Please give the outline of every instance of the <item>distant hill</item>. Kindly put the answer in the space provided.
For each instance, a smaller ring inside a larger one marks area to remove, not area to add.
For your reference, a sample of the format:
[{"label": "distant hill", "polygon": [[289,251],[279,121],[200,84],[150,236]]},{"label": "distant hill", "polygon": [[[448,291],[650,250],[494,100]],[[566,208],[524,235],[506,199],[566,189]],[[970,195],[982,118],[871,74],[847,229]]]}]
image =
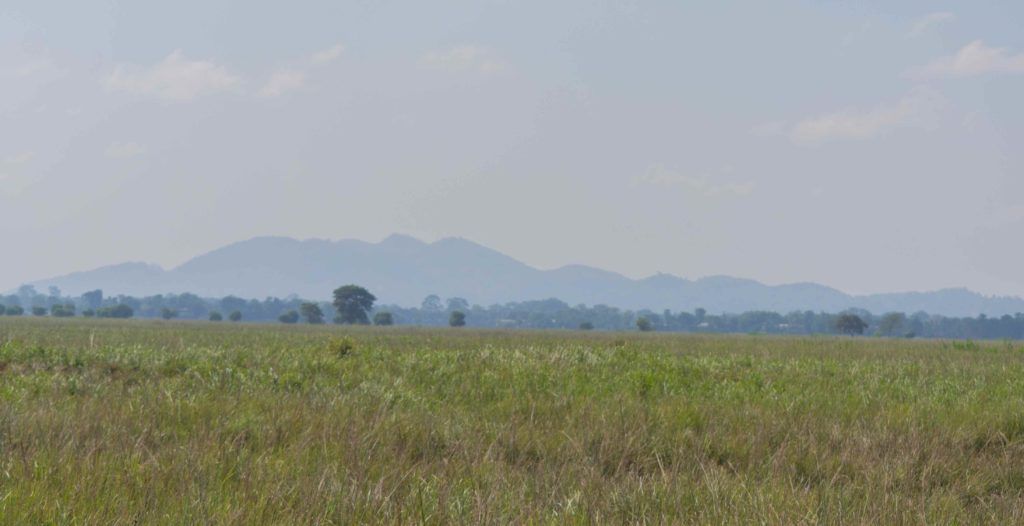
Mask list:
[{"label": "distant hill", "polygon": [[809,283],[769,286],[755,281],[722,276],[690,280],[663,273],[639,280],[591,267],[574,265],[551,270],[538,270],[508,256],[465,239],[447,238],[429,244],[408,236],[393,235],[378,243],[349,240],[298,240],[282,237],[261,237],[235,243],[197,257],[171,270],[144,263],[127,263],[35,282],[42,291],[51,284],[72,295],[99,288],[110,294],[146,295],[191,292],[206,297],[233,295],[250,298],[298,296],[313,299],[327,299],[335,287],[352,282],[369,288],[383,303],[417,306],[426,295],[459,296],[481,305],[557,297],[571,304],[603,304],[624,308],[680,311],[702,307],[713,313],[767,310],[785,313],[796,310],[837,312],[849,308],[862,308],[877,313],[892,311],[913,312],[920,311],[951,316],[1001,315],[1024,312],[1024,299],[1005,297],[987,297],[961,288],[929,292],[852,296],[825,286]]}]

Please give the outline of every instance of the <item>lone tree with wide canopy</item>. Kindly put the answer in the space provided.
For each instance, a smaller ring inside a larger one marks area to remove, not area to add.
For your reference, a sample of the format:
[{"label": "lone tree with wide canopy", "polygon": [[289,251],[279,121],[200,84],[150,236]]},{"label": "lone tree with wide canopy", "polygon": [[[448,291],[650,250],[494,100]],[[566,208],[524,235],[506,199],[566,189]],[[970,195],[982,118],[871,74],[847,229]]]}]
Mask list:
[{"label": "lone tree with wide canopy", "polygon": [[863,334],[868,325],[863,319],[856,315],[851,313],[844,313],[837,318],[835,324],[837,331],[843,334],[851,336]]},{"label": "lone tree with wide canopy", "polygon": [[333,304],[337,312],[335,322],[341,324],[370,324],[368,313],[372,310],[376,297],[364,288],[356,285],[346,285],[335,290]]}]

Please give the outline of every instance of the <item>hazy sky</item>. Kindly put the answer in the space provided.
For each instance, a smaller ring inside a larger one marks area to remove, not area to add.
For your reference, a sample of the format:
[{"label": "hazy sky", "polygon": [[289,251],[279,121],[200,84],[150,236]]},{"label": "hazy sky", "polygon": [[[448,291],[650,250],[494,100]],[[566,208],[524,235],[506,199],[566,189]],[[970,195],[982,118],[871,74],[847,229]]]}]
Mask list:
[{"label": "hazy sky", "polygon": [[638,277],[662,271],[689,278],[725,273],[772,283],[815,281],[855,293],[965,286],[987,293],[1024,294],[1024,2],[862,1],[464,1],[460,2],[187,0],[174,2],[3,0],[0,17],[0,291],[34,279],[125,261],[151,261],[168,267],[221,245],[259,235],[377,240],[397,231],[424,239],[463,236],[545,269],[580,262]]}]

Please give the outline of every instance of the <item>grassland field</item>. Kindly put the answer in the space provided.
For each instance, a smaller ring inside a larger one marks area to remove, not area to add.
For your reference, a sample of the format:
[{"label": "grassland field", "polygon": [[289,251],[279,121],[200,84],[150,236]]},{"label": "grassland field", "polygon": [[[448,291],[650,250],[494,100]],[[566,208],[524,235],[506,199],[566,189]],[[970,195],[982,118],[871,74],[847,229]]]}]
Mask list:
[{"label": "grassland field", "polygon": [[8,318],[0,320],[0,524],[949,524],[1024,524],[1024,348],[1019,344],[828,338],[467,330]]}]

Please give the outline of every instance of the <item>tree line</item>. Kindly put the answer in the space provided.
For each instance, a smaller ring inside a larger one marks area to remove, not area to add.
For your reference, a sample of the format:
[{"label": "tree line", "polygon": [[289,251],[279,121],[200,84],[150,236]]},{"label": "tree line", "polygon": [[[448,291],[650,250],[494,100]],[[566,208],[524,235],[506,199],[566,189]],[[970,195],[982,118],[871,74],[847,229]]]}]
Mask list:
[{"label": "tree line", "polygon": [[293,296],[285,298],[245,299],[234,296],[207,299],[190,293],[137,297],[121,295],[107,297],[99,289],[75,297],[66,296],[53,286],[44,294],[29,286],[23,286],[14,294],[0,297],[0,315],[29,316],[171,319],[324,324],[330,321],[341,324],[401,325],[544,329],[661,331],[666,332],[786,334],[790,335],[835,334],[964,339],[1024,339],[1024,314],[996,317],[948,317],[918,313],[888,313],[877,315],[857,308],[837,313],[798,311],[783,314],[765,311],[754,311],[736,314],[711,314],[700,308],[675,311],[630,310],[601,305],[572,305],[557,299],[518,302],[481,306],[458,297],[443,299],[436,295],[427,296],[419,306],[378,305],[376,296],[356,284],[335,289],[332,302],[309,301]]},{"label": "tree line", "polygon": [[[0,316],[19,316],[26,315],[60,317],[139,318],[172,320],[179,319],[240,322],[245,321],[266,322],[275,320],[287,324],[299,323],[320,324],[326,323],[328,312],[334,311],[333,323],[342,324],[372,324],[385,326],[395,324],[395,318],[389,311],[373,308],[377,298],[364,288],[356,285],[347,285],[334,290],[332,302],[314,302],[292,297],[282,299],[269,297],[262,301],[229,296],[218,299],[204,298],[191,293],[148,296],[140,298],[124,295],[106,297],[101,290],[90,291],[77,297],[64,296],[57,287],[50,287],[47,294],[40,293],[32,285],[19,287],[18,293],[7,296],[0,295]],[[466,318],[463,312],[450,312],[448,316],[448,325],[455,327],[464,327]]]}]

